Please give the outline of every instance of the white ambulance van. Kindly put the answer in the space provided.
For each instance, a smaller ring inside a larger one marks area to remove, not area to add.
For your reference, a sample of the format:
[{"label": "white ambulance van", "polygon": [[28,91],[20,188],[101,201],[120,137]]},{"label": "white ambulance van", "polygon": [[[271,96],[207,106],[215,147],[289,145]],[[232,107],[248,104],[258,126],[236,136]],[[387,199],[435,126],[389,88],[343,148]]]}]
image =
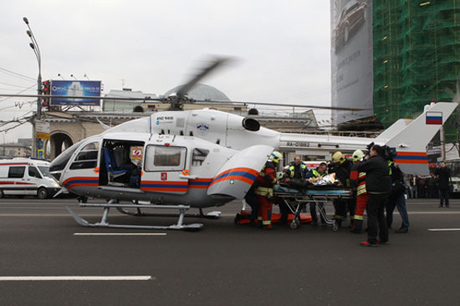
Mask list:
[{"label": "white ambulance van", "polygon": [[15,196],[19,196],[32,195],[42,199],[50,197],[57,193],[62,188],[59,184],[49,172],[49,167],[50,163],[46,161],[26,158],[13,158],[15,159],[0,160],[0,198],[8,195]]}]

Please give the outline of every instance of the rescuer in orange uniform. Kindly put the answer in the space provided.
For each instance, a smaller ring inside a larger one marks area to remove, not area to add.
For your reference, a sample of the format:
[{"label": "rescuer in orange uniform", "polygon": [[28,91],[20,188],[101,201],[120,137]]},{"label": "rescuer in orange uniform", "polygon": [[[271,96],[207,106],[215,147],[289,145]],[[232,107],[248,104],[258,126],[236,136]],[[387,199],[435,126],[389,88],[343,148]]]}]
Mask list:
[{"label": "rescuer in orange uniform", "polygon": [[[364,217],[364,212],[367,206],[369,196],[366,189],[366,182],[365,184],[366,172],[359,172],[356,170],[352,170],[350,174],[350,178],[354,183],[353,185],[357,184],[356,196],[357,194],[356,203],[356,207],[353,224],[351,230],[352,233],[361,233]],[[362,150],[356,150],[353,154],[353,160],[354,164],[361,162],[365,155]]]},{"label": "rescuer in orange uniform", "polygon": [[[350,175],[351,169],[353,162],[345,157],[342,152],[338,151],[333,154],[332,158],[332,162],[330,164],[329,173],[335,173],[336,178],[339,182],[339,186],[347,188],[351,187],[350,179]],[[333,204],[335,209],[335,217],[334,215],[335,222],[339,228],[344,220],[348,211],[350,214],[351,223],[354,217],[355,205],[355,199],[344,199],[338,198],[333,200]]]},{"label": "rescuer in orange uniform", "polygon": [[273,187],[277,182],[276,174],[276,170],[279,164],[282,159],[282,154],[277,151],[273,151],[270,156],[268,161],[265,164],[262,170],[260,171],[256,181],[257,188],[256,189],[256,194],[259,201],[259,209],[258,220],[264,229],[272,229],[271,219],[272,209]]}]

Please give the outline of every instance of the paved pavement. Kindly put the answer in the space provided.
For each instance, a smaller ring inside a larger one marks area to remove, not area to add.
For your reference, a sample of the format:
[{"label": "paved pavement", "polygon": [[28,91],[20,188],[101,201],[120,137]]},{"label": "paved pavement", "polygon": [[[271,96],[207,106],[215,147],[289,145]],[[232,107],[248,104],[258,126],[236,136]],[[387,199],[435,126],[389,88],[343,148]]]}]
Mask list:
[{"label": "paved pavement", "polygon": [[[246,225],[234,225],[234,216],[241,208],[241,202],[235,201],[221,208],[223,216],[217,220],[188,217],[185,222],[202,222],[205,228],[197,232],[132,230],[80,227],[67,213],[65,206],[70,205],[88,220],[97,221],[102,209],[76,207],[76,199],[58,199],[46,200],[5,198],[0,200],[0,305],[281,305],[456,305],[460,299],[458,275],[460,270],[460,200],[451,200],[451,208],[438,208],[435,199],[409,199],[408,205],[411,227],[408,234],[391,234],[390,245],[364,249],[357,244],[366,239],[366,235],[351,234],[345,227],[334,233],[331,228],[312,227],[306,224],[293,231],[286,225],[277,225],[273,231],[262,231]],[[178,219],[169,217],[143,218],[124,216],[114,213],[111,222],[139,224],[174,224]],[[401,218],[395,212],[395,225],[399,224]]]}]

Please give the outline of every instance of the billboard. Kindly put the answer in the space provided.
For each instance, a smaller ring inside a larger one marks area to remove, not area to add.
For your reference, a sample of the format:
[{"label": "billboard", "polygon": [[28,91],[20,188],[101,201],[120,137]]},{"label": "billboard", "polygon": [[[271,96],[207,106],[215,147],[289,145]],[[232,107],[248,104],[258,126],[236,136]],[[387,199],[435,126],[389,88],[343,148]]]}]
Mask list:
[{"label": "billboard", "polygon": [[337,125],[349,121],[373,115],[373,56],[372,49],[373,45],[372,26],[372,0],[331,0],[331,37],[332,57],[331,67],[332,85],[332,107],[344,107],[366,109],[366,111],[341,111],[333,110],[332,114],[334,125]]},{"label": "billboard", "polygon": [[[65,97],[52,97],[50,103],[51,106],[73,105],[86,106],[100,106],[100,99],[86,98],[87,97],[99,97],[101,93],[101,81],[57,80],[51,80],[51,90],[50,92],[52,96],[67,96]],[[71,98],[73,96],[76,98]]]}]

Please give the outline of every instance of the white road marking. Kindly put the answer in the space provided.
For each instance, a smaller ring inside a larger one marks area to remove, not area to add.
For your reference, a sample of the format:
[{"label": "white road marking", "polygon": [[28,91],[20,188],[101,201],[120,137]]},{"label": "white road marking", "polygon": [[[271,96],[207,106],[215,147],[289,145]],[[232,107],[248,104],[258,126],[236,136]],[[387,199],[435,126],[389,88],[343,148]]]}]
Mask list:
[{"label": "white road marking", "polygon": [[[14,214],[0,213],[0,217],[69,217],[70,215],[66,213],[64,214],[59,213],[53,214],[42,214],[38,213],[34,214],[22,214],[18,213]],[[410,215],[455,215],[460,214],[460,210],[454,210],[450,211],[408,211],[409,216]],[[93,214],[81,214],[80,216],[84,218],[89,217],[99,217],[100,219],[101,213],[95,213]],[[219,216],[221,217],[234,217],[238,212],[233,213],[224,213]],[[197,217],[195,216],[190,216],[186,215],[186,217]],[[395,209],[395,215],[397,212]]]},{"label": "white road marking", "polygon": [[[412,214],[423,215],[439,215],[456,214],[460,214],[460,211],[429,211],[425,212],[417,211],[408,211],[409,216],[410,215]],[[395,210],[395,213],[397,213],[397,210]]]},{"label": "white road marking", "polygon": [[165,236],[168,234],[166,233],[74,233],[74,236]]},{"label": "white road marking", "polygon": [[[37,213],[35,214],[0,214],[0,217],[68,217],[71,215],[67,213],[65,214],[41,214]],[[82,214],[81,217],[99,217],[102,215],[100,214]]]},{"label": "white road marking", "polygon": [[428,231],[437,232],[453,231],[460,231],[460,228],[440,228],[438,229],[428,229]]},{"label": "white road marking", "polygon": [[151,276],[145,275],[147,276],[0,276],[0,281],[147,281],[153,278]]}]

